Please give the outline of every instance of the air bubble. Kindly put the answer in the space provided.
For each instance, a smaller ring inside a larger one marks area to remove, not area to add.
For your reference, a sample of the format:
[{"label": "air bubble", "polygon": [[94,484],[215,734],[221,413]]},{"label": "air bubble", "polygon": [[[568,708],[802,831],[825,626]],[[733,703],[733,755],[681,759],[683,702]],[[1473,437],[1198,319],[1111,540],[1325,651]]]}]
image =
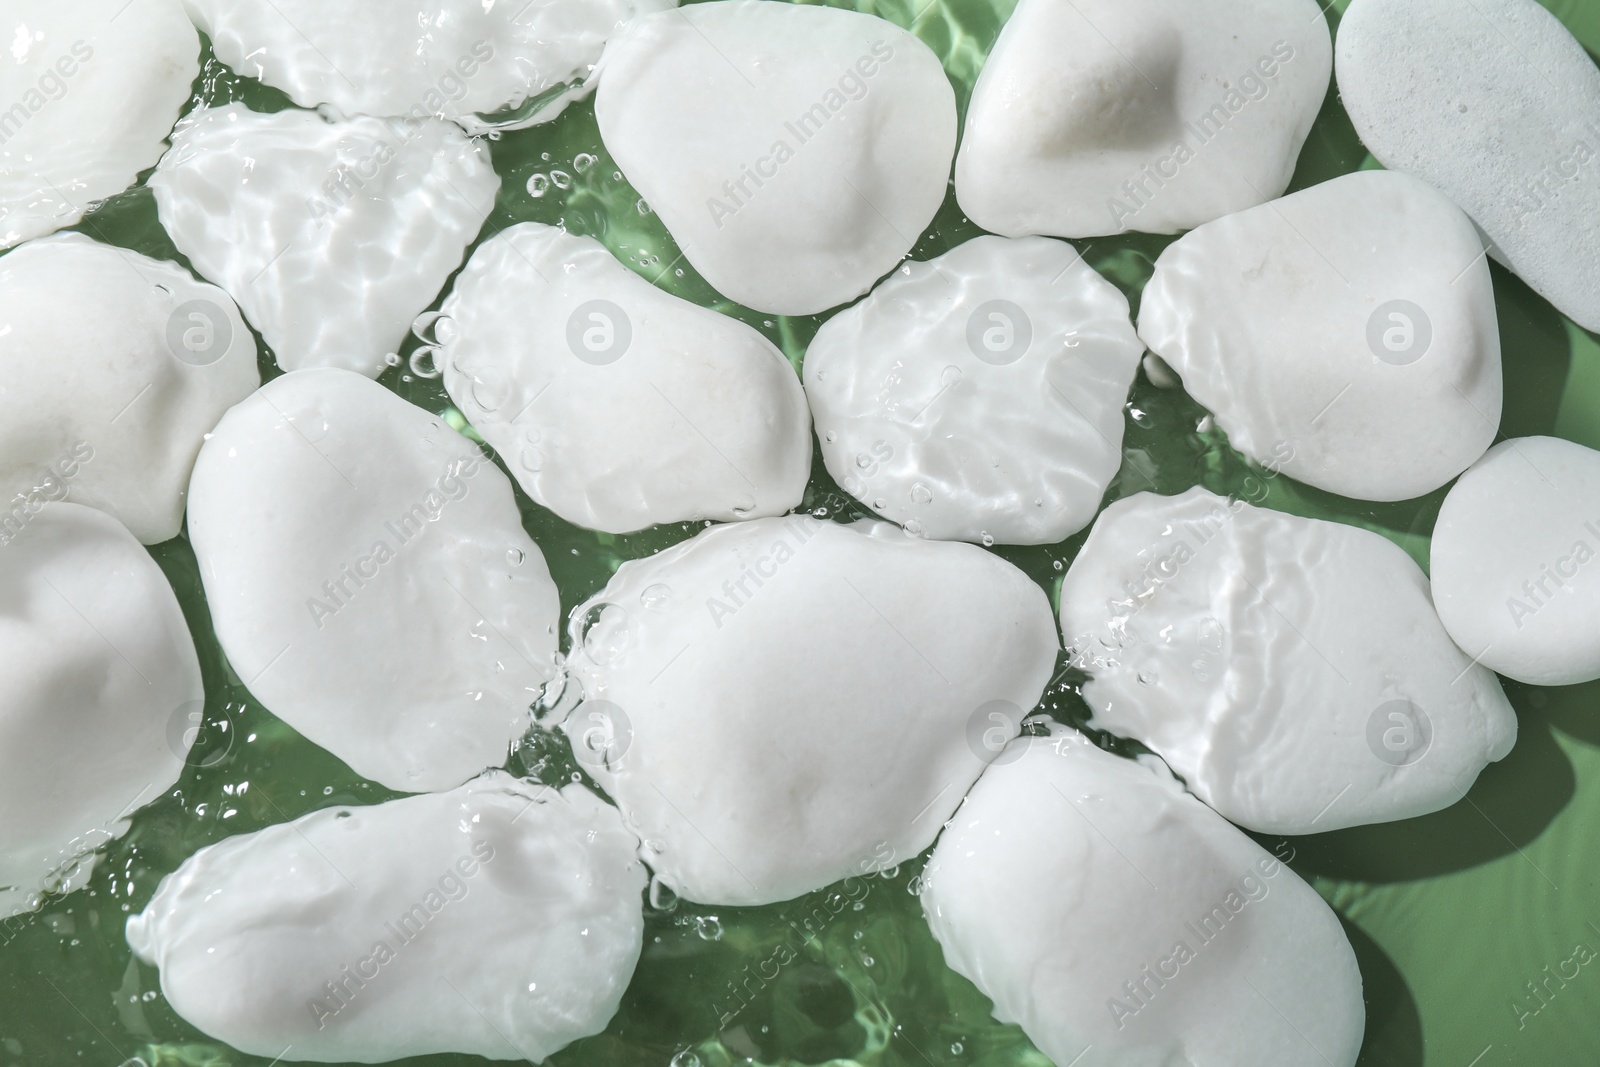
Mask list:
[{"label": "air bubble", "polygon": [[926,505],[932,502],[933,498],[932,490],[926,484],[919,482],[914,484],[910,491],[911,498],[914,503],[920,505]]},{"label": "air bubble", "polygon": [[708,941],[720,941],[724,935],[723,927],[718,917],[714,915],[706,915],[704,916],[696,916],[694,921],[697,935],[702,939]]},{"label": "air bubble", "polygon": [[995,538],[986,531],[981,533],[980,540],[984,547],[992,547],[995,543]]},{"label": "air bubble", "polygon": [[640,595],[641,605],[648,609],[656,610],[665,609],[671,597],[671,590],[667,585],[658,583],[646,588]]}]

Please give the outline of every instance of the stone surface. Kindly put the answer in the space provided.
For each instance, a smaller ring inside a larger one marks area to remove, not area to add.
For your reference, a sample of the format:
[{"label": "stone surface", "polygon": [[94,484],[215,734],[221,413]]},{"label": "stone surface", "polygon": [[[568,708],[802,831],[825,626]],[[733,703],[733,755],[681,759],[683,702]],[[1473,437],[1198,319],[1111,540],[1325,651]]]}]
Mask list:
[{"label": "stone surface", "polygon": [[177,128],[172,147],[149,180],[164,228],[198,272],[230,293],[286,370],[333,366],[375,377],[386,368],[386,356],[399,350],[416,316],[434,301],[493,208],[499,182],[485,145],[468,138],[453,124],[437,119],[328,121],[313,112],[289,110],[263,115],[236,103],[190,113]]},{"label": "stone surface", "polygon": [[600,1032],[613,1016],[641,952],[646,875],[636,856],[637,844],[614,810],[579,784],[555,790],[494,772],[448,793],[405,798],[369,807],[330,808],[203,848],[162,881],[146,909],[127,921],[127,941],[141,961],[159,968],[162,993],[173,1010],[198,1029],[248,1054],[287,1060],[374,1063],[441,1052],[537,1062],[574,1040]]},{"label": "stone surface", "polygon": [[194,647],[176,598],[162,571],[129,532],[106,513],[76,504],[49,502],[24,518],[0,523],[0,918],[33,908],[41,891],[68,892],[84,886],[93,870],[92,851],[128,830],[127,816],[177,783],[202,720],[204,692]]},{"label": "stone surface", "polygon": [[190,473],[203,439],[230,406],[246,398],[260,383],[255,342],[231,299],[217,287],[199,282],[175,264],[97,242],[73,232],[27,242],[0,259],[0,322],[5,330],[0,359],[10,410],[0,429],[0,492],[10,496],[0,523],[54,498],[89,505],[113,514],[144,543],[157,543],[179,535]]},{"label": "stone surface", "polygon": [[1460,206],[1493,242],[1493,255],[1574,321],[1590,330],[1600,329],[1600,107],[1600,73],[1583,47],[1547,9],[1531,0],[1354,0],[1340,22],[1337,64],[1340,96],[1362,141],[1387,168],[1410,173],[1438,188]]},{"label": "stone surface", "polygon": [[763,0],[720,0],[642,17],[609,44],[600,69],[595,110],[605,145],[629,180],[672,233],[685,257],[721,294],[756,310],[785,315],[811,315],[854,299],[899,263],[931,221],[946,193],[956,137],[954,92],[935,54],[915,36],[875,16],[827,7],[770,3]]},{"label": "stone surface", "polygon": [[1078,238],[1126,232],[1174,233],[1269,200],[1288,187],[1299,152],[1327,93],[1333,52],[1325,19],[1316,0],[1047,0],[1021,0],[996,41],[973,92],[955,172],[956,194],[965,213],[983,228],[1008,236],[1043,234]]},{"label": "stone surface", "polygon": [[236,674],[267,709],[365,777],[402,792],[448,789],[505,760],[510,743],[531,726],[530,708],[554,674],[559,598],[540,551],[523,530],[509,480],[475,446],[443,421],[352,372],[321,368],[279,376],[226,415],[200,453],[191,487],[189,529],[218,638]]},{"label": "stone surface", "polygon": [[571,667],[585,699],[564,725],[577,757],[620,807],[645,844],[644,856],[663,883],[687,899],[712,904],[770,904],[909,858],[926,848],[976,776],[1033,709],[1054,669],[1059,646],[1045,593],[1018,569],[975,546],[918,540],[885,523],[835,524],[793,516],[717,526],[648,559],[625,562],[604,590],[574,610]]},{"label": "stone surface", "polygon": [[0,155],[0,249],[76,224],[93,203],[123,192],[158,158],[199,73],[199,37],[176,0],[72,0],[8,0],[0,17],[0,35],[10,56],[0,67]]},{"label": "stone surface", "polygon": [[983,775],[942,835],[923,873],[922,906],[948,963],[992,999],[997,1020],[1018,1024],[1053,1063],[1081,1067],[1138,1067],[1224,1063],[1238,1067],[1350,1067],[1357,1061],[1364,1029],[1362,977],[1336,914],[1294,872],[1189,795],[1162,769],[1112,756],[1063,726],[1046,738],[1020,739]]},{"label": "stone surface", "polygon": [[1535,437],[1508,440],[1496,446],[1460,479],[1446,497],[1434,529],[1431,557],[1433,590],[1440,617],[1458,644],[1488,667],[1508,677],[1536,686],[1569,685],[1600,678],[1600,566],[1594,562],[1600,550],[1600,453],[1560,438]]},{"label": "stone surface", "polygon": [[453,401],[505,461],[528,495],[572,523],[610,533],[632,532],[658,523],[737,519],[781,514],[800,504],[811,469],[810,414],[797,375],[779,350],[748,325],[666,294],[625,267],[595,240],[528,222],[496,235],[474,252],[433,328],[450,339],[435,354]]},{"label": "stone surface", "polygon": [[908,263],[863,300],[825,323],[807,351],[803,372],[826,465],[835,481],[881,515],[931,538],[1023,544],[1057,543],[1090,523],[1122,461],[1123,409],[1144,348],[1131,327],[1127,299],[1062,242],[1039,238],[1010,239],[978,237],[927,263]]},{"label": "stone surface", "polygon": [[1391,501],[1419,497],[1445,484],[1480,457],[1497,435],[1502,405],[1501,351],[1491,277],[1471,220],[1434,189],[1403,174],[1362,170],[1201,226],[1165,249],[1144,292],[1139,317],[1140,337],[1182,378],[1186,391],[1212,411],[1234,447],[1259,463],[1321,489],[1360,499]]},{"label": "stone surface", "polygon": [[1515,742],[1518,722],[1494,675],[1455,645],[1435,614],[1426,577],[1402,549],[1378,534],[1343,524],[1302,518],[1227,500],[1197,488],[1174,498],[1141,493],[1106,508],[1065,578],[1060,596],[1062,628],[1077,663],[1093,677],[1082,688],[1096,727],[1139,740],[1161,756],[1198,797],[1241,826],[1264,833],[1302,834],[1423,815],[1458,802],[1487,763],[1504,758]]},{"label": "stone surface", "polygon": [[[342,0],[185,0],[195,23],[207,34],[218,57],[235,70],[283,90],[302,108],[330,104],[344,115],[438,117],[456,120],[474,133],[493,128],[517,128],[553,118],[572,100],[587,94],[585,84],[609,37],[636,14],[670,7],[677,0],[543,0],[537,3],[485,3],[480,0]],[[509,111],[488,121],[479,117]]]}]

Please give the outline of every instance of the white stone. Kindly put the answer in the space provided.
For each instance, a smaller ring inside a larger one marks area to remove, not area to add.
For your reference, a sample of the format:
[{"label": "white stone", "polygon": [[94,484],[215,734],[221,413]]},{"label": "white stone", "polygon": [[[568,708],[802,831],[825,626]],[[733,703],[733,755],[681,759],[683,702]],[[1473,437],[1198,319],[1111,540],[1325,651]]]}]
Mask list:
[{"label": "white stone", "polygon": [[0,524],[37,501],[62,498],[112,513],[144,543],[162,542],[180,533],[190,472],[203,440],[225,411],[259,386],[255,342],[230,298],[221,289],[199,282],[177,265],[99,243],[73,232],[29,241],[0,259],[0,374],[5,375],[9,412],[0,429],[0,494],[10,498],[0,513]]},{"label": "white stone", "polygon": [[1502,405],[1501,351],[1490,271],[1471,221],[1444,197],[1418,180],[1391,172],[1362,170],[1202,226],[1166,248],[1143,294],[1139,318],[1140,337],[1181,376],[1186,390],[1213,413],[1234,447],[1259,463],[1324,490],[1360,499],[1390,501],[1419,497],[1445,484],[1480,457],[1497,435]]},{"label": "white stone", "polygon": [[642,949],[642,894],[648,879],[616,811],[579,784],[553,789],[494,772],[447,793],[405,798],[370,807],[330,808],[203,848],[162,881],[145,910],[127,921],[127,940],[139,960],[159,968],[162,994],[174,1011],[206,1034],[250,1055],[297,1061],[374,1063],[444,1052],[537,1063],[572,1041],[601,1032],[615,1013]]},{"label": "white stone", "polygon": [[1056,543],[1089,524],[1122,461],[1123,409],[1144,348],[1131,328],[1127,298],[1084,263],[1071,245],[1048,239],[981,236],[931,261],[906,264],[860,303],[825,322],[807,351],[803,373],[828,471],[842,487],[883,516],[927,537],[1016,544]]},{"label": "white stone", "polygon": [[560,604],[541,552],[523,530],[509,480],[469,440],[429,413],[347,370],[297,371],[275,379],[226,415],[200,453],[191,487],[189,528],[218,638],[239,678],[272,713],[367,777],[395,790],[418,792],[451,788],[506,759],[509,744],[531,725],[530,707],[552,675]]},{"label": "white stone", "polygon": [[1359,1055],[1365,1021],[1361,972],[1336,915],[1293,871],[1184,792],[1164,769],[1114,757],[1062,726],[1048,738],[1020,739],[984,774],[939,839],[925,870],[921,903],[948,964],[992,999],[997,1020],[1018,1024],[1053,1063],[1078,1067],[1147,1067],[1226,1063],[1232,1067],[1351,1067]]},{"label": "white stone", "polygon": [[835,307],[864,293],[908,253],[945,198],[956,137],[955,93],[935,54],[915,36],[877,17],[830,7],[771,3],[764,0],[719,0],[640,17],[609,44],[599,67],[596,112],[603,140],[617,164],[670,231],[689,263],[722,294],[757,311],[806,316]]},{"label": "white stone", "polygon": [[1600,495],[1600,452],[1558,438],[1534,437],[1508,440],[1494,447],[1452,487],[1441,508],[1432,540],[1431,573],[1438,614],[1457,643],[1486,666],[1517,681],[1544,686],[1570,685],[1600,678]]},{"label": "white stone", "polygon": [[1037,234],[1087,238],[1124,232],[1174,233],[1272,199],[1288,187],[1299,153],[1327,92],[1333,56],[1328,29],[1317,0],[1220,0],[1197,6],[1189,0],[1021,0],[1002,30],[974,87],[954,176],[960,207],[978,226],[1008,236]]},{"label": "white stone", "polygon": [[1460,206],[1493,242],[1492,254],[1559,309],[1588,330],[1600,329],[1600,105],[1600,73],[1582,46],[1545,7],[1531,0],[1354,0],[1340,22],[1337,63],[1340,97],[1363,143],[1387,168],[1410,173],[1438,188]]},{"label": "white stone", "polygon": [[0,249],[77,223],[93,203],[120,193],[161,156],[165,142],[199,72],[199,37],[176,0],[6,0],[0,19],[0,40],[9,54],[0,67],[0,169]]},{"label": "white stone", "polygon": [[645,859],[664,883],[685,898],[710,904],[767,905],[910,858],[928,847],[973,780],[1036,705],[1053,670],[1059,645],[1045,593],[1018,569],[975,546],[918,540],[883,522],[842,526],[792,516],[717,526],[648,559],[626,562],[601,592],[573,611],[572,669],[586,699],[564,725],[577,755],[645,842]]},{"label": "white stone", "polygon": [[1077,661],[1093,677],[1082,688],[1095,727],[1141,741],[1163,758],[1199,798],[1242,827],[1265,833],[1301,834],[1414,817],[1450,806],[1465,794],[1486,764],[1506,756],[1516,739],[1517,720],[1494,675],[1458,648],[1437,618],[1425,575],[1404,551],[1383,536],[1348,525],[1287,515],[1195,489],[1174,498],[1141,493],[1106,508],[1065,578],[1060,597],[1063,634]]},{"label": "white stone", "polygon": [[149,180],[164,228],[198,272],[230,293],[286,370],[335,366],[375,377],[385,369],[385,356],[398,350],[418,313],[433,302],[492,210],[499,185],[486,146],[465,136],[457,126],[439,119],[327,121],[315,113],[292,110],[263,115],[236,103],[196,112],[179,123],[171,148]]},{"label": "white stone", "polygon": [[494,236],[475,251],[433,327],[443,343],[436,356],[451,398],[508,465],[527,494],[571,523],[611,533],[625,533],[662,523],[784,514],[800,503],[811,469],[811,419],[797,374],[779,350],[748,325],[666,294],[624,266],[596,241],[537,223],[524,223]]},{"label": "white stone", "polygon": [[129,532],[106,513],[76,504],[50,502],[0,526],[0,919],[33,908],[41,891],[67,892],[83,887],[93,869],[95,849],[126,832],[130,813],[160,796],[178,780],[202,716],[204,693],[194,646],[176,598],[162,571]]},{"label": "white stone", "polygon": [[[439,117],[457,120],[474,133],[493,128],[518,128],[555,118],[568,103],[587,94],[587,79],[609,36],[636,14],[669,7],[677,0],[550,0],[498,3],[481,0],[347,0],[185,0],[195,23],[206,33],[218,58],[235,70],[281,89],[304,108],[330,103],[342,115]],[[479,117],[509,110],[518,113],[486,122]]]}]

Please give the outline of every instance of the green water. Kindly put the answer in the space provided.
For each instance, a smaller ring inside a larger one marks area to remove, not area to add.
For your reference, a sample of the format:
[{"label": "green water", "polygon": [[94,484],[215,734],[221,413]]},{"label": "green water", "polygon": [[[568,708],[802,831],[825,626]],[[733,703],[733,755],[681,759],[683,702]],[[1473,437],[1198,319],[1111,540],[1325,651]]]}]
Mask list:
[{"label": "green water", "polygon": [[[1518,747],[1453,808],[1418,820],[1262,844],[1284,856],[1343,915],[1368,988],[1368,1029],[1362,1064],[1443,1067],[1600,1064],[1600,960],[1538,1001],[1526,989],[1572,957],[1577,944],[1600,948],[1600,684],[1560,689],[1506,686],[1522,720]],[[944,965],[911,891],[920,859],[870,881],[857,901],[829,889],[783,905],[746,910],[688,905],[648,911],[644,955],[620,1011],[604,1034],[575,1044],[548,1061],[565,1067],[731,1063],[1046,1067],[1019,1029],[994,1023],[985,997]],[[329,806],[381,802],[394,794],[365,781],[264,711],[231,673],[212,634],[193,554],[183,538],[151,549],[179,593],[199,649],[208,691],[206,727],[180,785],[134,817],[131,833],[107,848],[87,889],[0,924],[0,1067],[268,1064],[218,1045],[179,1019],[160,997],[157,972],[133,960],[121,933],[126,916],[143,908],[161,878],[201,846]],[[634,269],[675,294],[737,316],[764,332],[798,365],[823,317],[772,319],[722,301],[689,266],[602,148],[591,105],[578,105],[549,126],[506,134],[491,146],[503,187],[483,238],[525,219],[559,224],[599,239]],[[1204,412],[1180,392],[1155,390],[1140,376],[1128,408],[1124,466],[1107,499],[1149,489],[1174,494],[1198,483],[1296,513],[1353,522],[1388,535],[1426,566],[1429,534],[1444,493],[1384,506],[1348,501],[1251,469],[1217,431],[1198,431]],[[1493,268],[1507,373],[1503,435],[1552,434],[1600,448],[1600,344],[1499,267]],[[526,527],[545,552],[567,610],[600,588],[622,561],[649,555],[694,533],[688,524],[618,538],[572,527],[518,494]],[[835,0],[914,29],[945,61],[962,102],[1013,0]],[[101,240],[186,263],[159,227],[152,195],[141,184],[94,211],[78,229]],[[1372,165],[1332,91],[1304,150],[1292,189]],[[1133,235],[1087,242],[1085,258],[1136,301],[1154,259],[1171,239]],[[207,56],[194,103],[243,101],[262,111],[289,106],[282,94],[226,71]],[[791,923],[820,910],[831,917],[777,978],[739,1002],[730,991],[793,937]],[[1055,546],[994,549],[1054,592],[1084,535]],[[553,783],[579,772],[562,743],[536,736],[513,755],[511,768]],[[402,363],[380,380],[406,399],[461,423],[438,381],[414,378]],[[927,259],[977,234],[950,198],[912,255]],[[818,459],[804,507],[847,521],[864,512],[831,481]],[[1556,0],[1548,4],[1592,51],[1600,51],[1600,2]],[[1072,674],[1059,675],[1040,709],[1076,725],[1087,716]],[[405,1061],[415,1067],[486,1063],[472,1056],[437,1056]],[[1035,904],[1021,896],[995,906],[1028,909]],[[279,373],[263,346],[263,375]]]}]

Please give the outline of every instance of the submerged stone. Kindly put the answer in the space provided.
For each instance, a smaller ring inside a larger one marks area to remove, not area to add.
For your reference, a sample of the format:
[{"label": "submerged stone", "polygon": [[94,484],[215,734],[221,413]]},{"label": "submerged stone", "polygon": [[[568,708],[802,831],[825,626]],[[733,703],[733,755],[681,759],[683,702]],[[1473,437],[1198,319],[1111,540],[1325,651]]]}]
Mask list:
[{"label": "submerged stone", "polygon": [[85,885],[94,867],[93,851],[127,831],[129,815],[176,784],[203,720],[204,693],[197,655],[176,597],[161,569],[133,536],[110,515],[78,504],[46,502],[24,514],[0,518],[0,919],[35,907],[42,892],[69,892]]},{"label": "submerged stone", "polygon": [[621,808],[646,845],[644,855],[663,883],[684,898],[704,903],[750,905],[776,902],[910,858],[925,849],[978,774],[1033,709],[1054,669],[1059,646],[1045,593],[1018,569],[973,545],[918,540],[883,522],[844,526],[793,516],[717,526],[648,559],[625,562],[602,592],[574,610],[572,668],[586,698],[564,725],[577,757]]},{"label": "submerged stone", "polygon": [[1435,613],[1426,576],[1403,550],[1379,534],[1343,524],[1287,515],[1195,489],[1173,498],[1140,493],[1106,508],[1065,578],[1061,592],[1062,630],[1079,666],[1093,676],[1082,688],[1096,727],[1138,740],[1160,755],[1199,798],[1239,825],[1264,833],[1303,834],[1424,815],[1458,802],[1487,763],[1503,758],[1515,743],[1518,722],[1494,674],[1456,646]]},{"label": "submerged stone", "polygon": [[779,350],[748,325],[666,294],[625,267],[598,242],[537,223],[524,223],[494,236],[475,252],[433,326],[441,342],[436,354],[450,397],[506,462],[527,494],[571,523],[610,533],[627,533],[660,523],[739,519],[780,514],[800,504],[811,469],[810,415],[797,375]]},{"label": "submerged stone", "polygon": [[404,798],[369,807],[327,809],[206,847],[162,880],[148,906],[127,921],[127,942],[141,961],[159,968],[162,994],[176,1013],[206,1034],[250,1055],[300,1061],[375,1063],[440,1052],[539,1062],[574,1040],[601,1032],[614,1014],[642,950],[644,874],[635,841],[613,809],[579,784],[556,790],[494,771],[447,793]]},{"label": "submerged stone", "polygon": [[200,453],[191,487],[189,529],[218,638],[236,674],[269,711],[367,777],[397,791],[446,790],[505,760],[511,742],[531,726],[530,708],[553,678],[560,599],[538,546],[524,532],[509,480],[473,444],[440,419],[349,371],[322,369],[284,374],[226,414]]}]

